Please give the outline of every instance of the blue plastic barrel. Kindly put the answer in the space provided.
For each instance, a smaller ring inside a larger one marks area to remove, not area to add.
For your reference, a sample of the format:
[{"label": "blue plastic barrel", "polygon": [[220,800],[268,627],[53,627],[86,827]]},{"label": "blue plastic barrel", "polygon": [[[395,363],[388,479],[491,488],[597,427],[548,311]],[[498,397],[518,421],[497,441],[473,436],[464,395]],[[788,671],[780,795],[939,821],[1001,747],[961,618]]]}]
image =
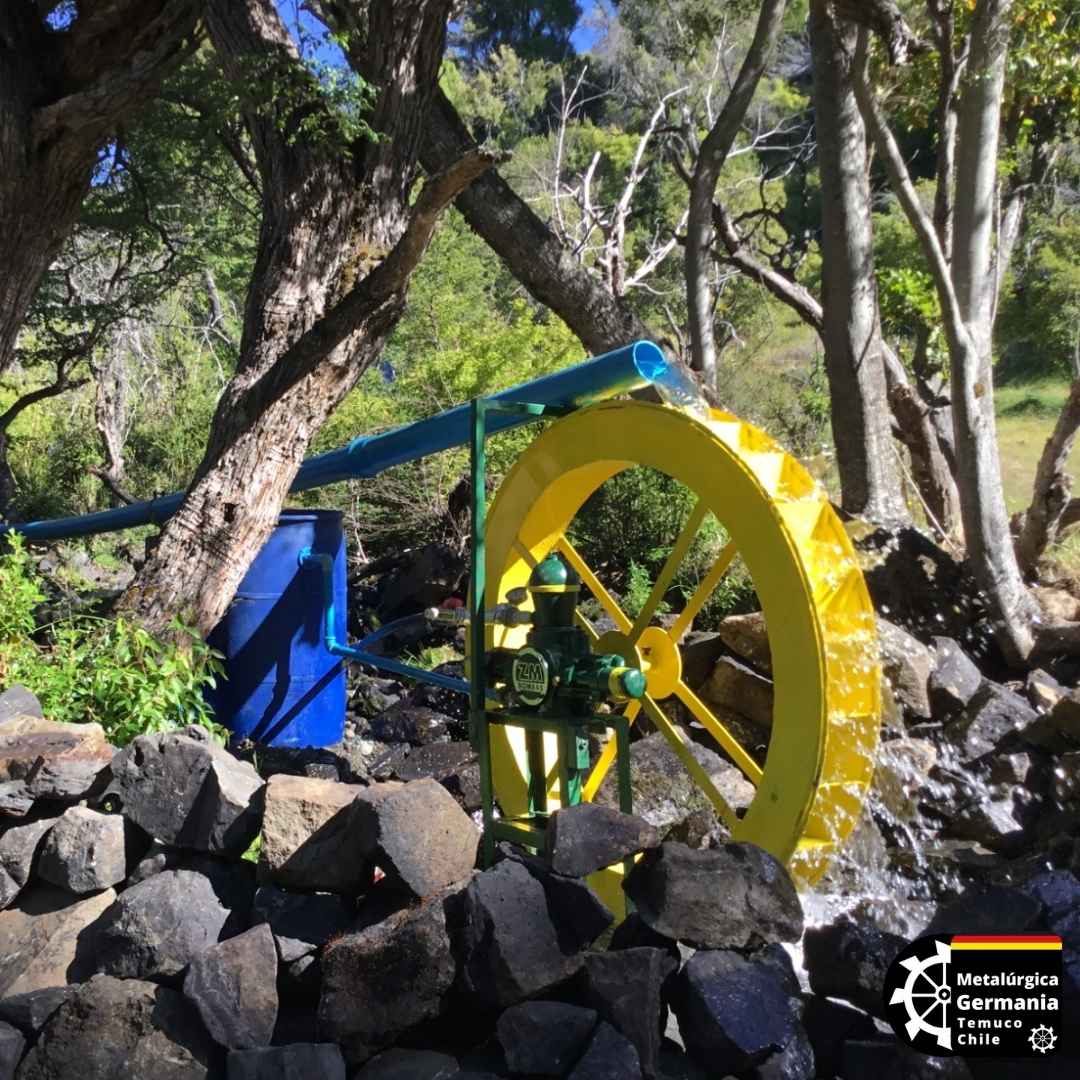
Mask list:
[{"label": "blue plastic barrel", "polygon": [[217,720],[240,738],[271,746],[320,747],[340,742],[344,733],[346,682],[342,659],[331,654],[325,646],[321,580],[317,568],[299,566],[298,556],[303,549],[332,556],[336,640],[346,641],[346,566],[342,512],[326,510],[284,510],[273,533],[248,570],[228,610],[207,641],[225,656],[225,677],[209,695]]}]

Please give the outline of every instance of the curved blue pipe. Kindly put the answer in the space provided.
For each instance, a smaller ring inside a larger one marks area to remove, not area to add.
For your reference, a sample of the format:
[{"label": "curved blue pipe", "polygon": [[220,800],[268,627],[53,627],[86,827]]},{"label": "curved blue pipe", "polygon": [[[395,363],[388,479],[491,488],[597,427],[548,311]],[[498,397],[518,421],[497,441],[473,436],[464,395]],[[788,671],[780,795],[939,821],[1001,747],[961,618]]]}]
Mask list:
[{"label": "curved blue pipe", "polygon": [[[360,436],[342,448],[309,459],[300,467],[290,491],[298,492],[349,479],[375,476],[387,468],[469,443],[469,406],[464,404],[423,420],[376,435]],[[653,342],[639,341],[544,377],[503,391],[489,400],[507,403],[529,403],[557,410],[590,404],[654,385],[662,388],[679,374]],[[122,508],[73,517],[0,526],[0,532],[15,531],[31,541],[44,541],[116,531],[147,524],[161,524],[177,510],[185,497],[182,491]],[[489,435],[534,419],[536,414],[490,412],[486,424]]]}]

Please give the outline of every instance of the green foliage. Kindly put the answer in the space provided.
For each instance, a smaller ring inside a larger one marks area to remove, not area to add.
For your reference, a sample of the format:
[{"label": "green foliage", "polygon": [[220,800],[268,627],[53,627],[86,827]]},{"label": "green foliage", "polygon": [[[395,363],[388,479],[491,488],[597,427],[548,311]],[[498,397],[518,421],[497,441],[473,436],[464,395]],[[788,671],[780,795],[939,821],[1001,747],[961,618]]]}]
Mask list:
[{"label": "green foliage", "polygon": [[112,743],[122,746],[139,734],[181,728],[198,723],[221,735],[202,693],[213,684],[222,670],[218,656],[194,634],[174,623],[175,641],[163,643],[129,622],[87,615],[71,615],[39,628],[34,618],[45,590],[20,539],[9,538],[10,549],[0,556],[0,685],[23,684],[36,694],[48,718],[63,722],[98,722]]}]

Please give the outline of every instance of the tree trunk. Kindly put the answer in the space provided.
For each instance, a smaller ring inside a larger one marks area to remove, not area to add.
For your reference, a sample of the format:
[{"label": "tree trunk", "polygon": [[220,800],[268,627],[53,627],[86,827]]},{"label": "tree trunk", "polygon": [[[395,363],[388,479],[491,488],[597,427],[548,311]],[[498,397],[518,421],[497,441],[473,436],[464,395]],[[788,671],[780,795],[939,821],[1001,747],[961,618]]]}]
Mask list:
[{"label": "tree trunk", "polygon": [[0,7],[0,234],[3,238],[4,272],[0,276],[0,373],[13,363],[16,341],[43,276],[75,224],[101,150],[120,122],[156,93],[162,79],[185,52],[191,40],[201,4],[196,0],[129,0],[102,5],[85,5],[65,30],[51,30],[38,6],[24,0],[9,0]]},{"label": "tree trunk", "polygon": [[715,259],[713,248],[713,202],[719,177],[757,87],[772,55],[782,27],[786,0],[765,0],[761,7],[752,43],[724,105],[712,128],[701,144],[690,182],[685,253],[685,270],[692,369],[701,372],[707,385],[716,388],[717,354],[714,329],[714,293],[710,278]]},{"label": "tree trunk", "polygon": [[[641,338],[652,339],[659,336],[645,324],[624,300],[614,296],[575,259],[554,233],[494,170],[480,177],[459,195],[455,204],[473,230],[492,248],[512,273],[537,301],[555,311],[578,337],[590,353],[600,354]],[[434,174],[476,147],[474,141],[445,93],[437,90],[420,153],[424,168]]]},{"label": "tree trunk", "polygon": [[1057,535],[1070,498],[1072,480],[1064,470],[1080,424],[1080,379],[1076,379],[1073,384],[1053,430],[1045,445],[1037,467],[1031,504],[1024,515],[1016,544],[1017,559],[1023,571],[1030,576],[1034,573],[1039,559]]},{"label": "tree trunk", "polygon": [[431,179],[411,205],[418,144],[441,59],[450,0],[378,1],[367,6],[365,24],[348,28],[350,63],[378,95],[368,121],[380,137],[344,146],[333,138],[293,138],[294,124],[319,119],[324,107],[271,0],[210,0],[209,20],[212,39],[236,78],[256,61],[286,74],[292,93],[247,113],[263,184],[262,224],[256,264],[248,296],[238,368],[216,409],[207,450],[180,511],[167,523],[157,547],[124,598],[122,607],[153,632],[162,633],[176,615],[205,634],[218,622],[248,566],[269,535],[312,437],[378,354],[403,311],[409,278],[428,243],[440,210],[493,159],[479,154]]},{"label": "tree trunk", "polygon": [[834,19],[825,0],[813,0],[809,22],[814,82],[814,102],[822,201],[823,341],[832,408],[832,425],[845,512],[893,524],[909,520],[902,499],[899,469],[891,440],[885,375],[874,272],[870,198],[865,132],[851,88],[849,55],[855,32],[852,27]]},{"label": "tree trunk", "polygon": [[894,189],[922,247],[938,293],[951,363],[951,381],[958,483],[969,567],[993,610],[995,635],[1006,661],[1019,666],[1032,650],[1035,606],[1024,584],[1012,543],[1003,492],[994,419],[990,352],[995,284],[991,253],[1000,102],[1004,73],[1009,2],[982,0],[974,13],[970,58],[960,111],[955,185],[965,198],[956,200],[953,264],[948,264],[934,226],[921,204],[896,142],[866,81],[868,40],[861,31],[854,68],[854,82],[859,104]]}]

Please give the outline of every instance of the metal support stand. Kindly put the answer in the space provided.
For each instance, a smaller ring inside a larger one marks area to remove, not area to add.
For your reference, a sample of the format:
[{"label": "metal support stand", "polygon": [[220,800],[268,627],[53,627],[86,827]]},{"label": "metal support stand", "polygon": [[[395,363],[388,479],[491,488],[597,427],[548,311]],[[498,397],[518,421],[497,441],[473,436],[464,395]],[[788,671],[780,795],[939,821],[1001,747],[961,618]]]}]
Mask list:
[{"label": "metal support stand", "polygon": [[[544,743],[545,734],[555,734],[558,745],[558,769],[560,805],[575,805],[581,801],[582,778],[590,766],[588,735],[614,730],[620,810],[630,814],[632,807],[629,762],[629,723],[623,715],[549,716],[487,709],[486,651],[487,637],[484,616],[486,608],[486,451],[487,419],[488,413],[526,413],[537,419],[544,415],[559,415],[569,411],[548,406],[489,399],[473,399],[469,405],[470,429],[471,516],[471,586],[468,599],[469,633],[470,738],[478,754],[483,821],[482,866],[489,867],[494,861],[496,840],[505,840],[536,851],[543,848],[548,816],[548,772]],[[494,818],[494,790],[490,736],[491,725],[517,726],[525,730],[528,771],[528,813],[517,818]]]}]

